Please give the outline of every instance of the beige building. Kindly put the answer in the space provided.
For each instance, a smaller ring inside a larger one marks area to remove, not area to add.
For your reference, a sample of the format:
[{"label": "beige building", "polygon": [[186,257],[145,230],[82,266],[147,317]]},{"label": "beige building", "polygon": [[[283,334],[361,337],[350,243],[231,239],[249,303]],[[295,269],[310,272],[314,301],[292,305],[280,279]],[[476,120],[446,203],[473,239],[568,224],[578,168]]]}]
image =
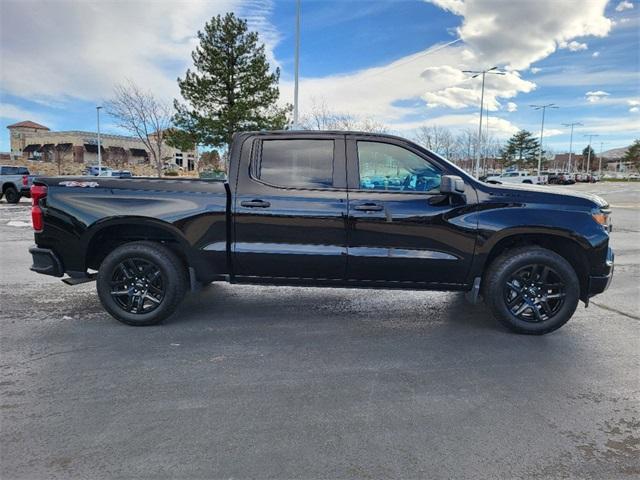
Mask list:
[{"label": "beige building", "polygon": [[[80,131],[52,131],[47,127],[31,121],[24,121],[15,124],[9,125],[11,156],[25,160],[59,161],[64,162],[71,161],[88,165],[98,164],[98,148],[97,133]],[[121,168],[126,168],[126,164],[143,164],[149,162],[150,152],[140,138],[119,135],[101,134],[101,145],[102,159],[105,165]],[[165,166],[169,168],[180,168],[186,171],[196,170],[197,154],[196,150],[182,151],[164,144],[162,152]]]}]

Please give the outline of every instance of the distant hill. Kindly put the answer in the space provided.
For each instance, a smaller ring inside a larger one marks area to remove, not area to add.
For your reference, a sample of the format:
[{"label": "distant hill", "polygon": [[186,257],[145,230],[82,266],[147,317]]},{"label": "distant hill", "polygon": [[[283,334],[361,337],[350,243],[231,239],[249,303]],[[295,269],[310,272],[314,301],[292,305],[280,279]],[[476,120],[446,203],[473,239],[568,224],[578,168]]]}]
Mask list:
[{"label": "distant hill", "polygon": [[626,146],[628,147],[620,147],[612,149],[602,152],[602,156],[607,159],[618,159],[622,158],[628,149],[630,147]]}]

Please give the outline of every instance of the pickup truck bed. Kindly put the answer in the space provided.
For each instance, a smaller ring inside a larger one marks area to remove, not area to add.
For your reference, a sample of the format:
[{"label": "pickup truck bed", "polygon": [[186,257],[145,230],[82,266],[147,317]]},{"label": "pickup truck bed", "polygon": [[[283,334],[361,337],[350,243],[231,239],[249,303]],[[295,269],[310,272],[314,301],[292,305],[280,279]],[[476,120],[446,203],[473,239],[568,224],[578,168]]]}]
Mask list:
[{"label": "pickup truck bed", "polygon": [[585,195],[559,195],[541,187],[497,186],[480,182],[437,155],[399,137],[353,132],[254,132],[235,135],[231,153],[228,183],[216,180],[88,177],[38,177],[32,190],[36,247],[32,248],[35,272],[68,277],[69,284],[96,278],[90,271],[97,270],[98,290],[103,305],[116,319],[136,325],[157,323],[174,311],[186,288],[221,280],[238,283],[444,290],[463,290],[473,302],[484,295],[499,320],[517,331],[540,334],[556,329],[570,318],[580,298],[584,301],[608,287],[613,269],[613,255],[608,245],[610,222],[608,204],[598,197]]}]

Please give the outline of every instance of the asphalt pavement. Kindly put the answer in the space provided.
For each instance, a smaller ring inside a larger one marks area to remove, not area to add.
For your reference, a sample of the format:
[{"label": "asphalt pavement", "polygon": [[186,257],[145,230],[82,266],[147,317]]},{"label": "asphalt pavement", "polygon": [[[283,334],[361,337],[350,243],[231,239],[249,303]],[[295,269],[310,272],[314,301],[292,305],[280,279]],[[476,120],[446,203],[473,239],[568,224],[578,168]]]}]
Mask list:
[{"label": "asphalt pavement", "polygon": [[640,184],[611,183],[565,187],[600,194],[612,204],[614,228],[611,242],[616,254],[616,271],[610,290],[594,299],[586,310],[581,304],[572,320],[557,332],[541,337],[519,336],[502,329],[483,306],[468,306],[460,293],[442,293],[212,285],[186,299],[179,312],[159,327],[135,328],[118,323],[101,309],[93,283],[69,288],[57,279],[31,273],[27,248],[33,243],[27,199],[15,207],[0,201],[0,475],[1,479],[200,478],[431,478],[632,478],[640,476]]}]

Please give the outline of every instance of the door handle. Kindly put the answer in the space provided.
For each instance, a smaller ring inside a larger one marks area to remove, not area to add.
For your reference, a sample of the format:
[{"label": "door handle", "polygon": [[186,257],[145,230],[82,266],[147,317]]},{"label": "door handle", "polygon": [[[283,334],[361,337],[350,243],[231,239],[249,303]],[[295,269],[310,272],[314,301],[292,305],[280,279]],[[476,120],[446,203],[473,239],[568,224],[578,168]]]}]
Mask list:
[{"label": "door handle", "polygon": [[354,207],[355,210],[362,211],[382,211],[384,207],[381,205],[373,203],[364,203],[366,204],[361,204]]},{"label": "door handle", "polygon": [[256,199],[257,200],[245,201],[241,201],[241,206],[251,208],[267,208],[271,206],[270,202]]}]

